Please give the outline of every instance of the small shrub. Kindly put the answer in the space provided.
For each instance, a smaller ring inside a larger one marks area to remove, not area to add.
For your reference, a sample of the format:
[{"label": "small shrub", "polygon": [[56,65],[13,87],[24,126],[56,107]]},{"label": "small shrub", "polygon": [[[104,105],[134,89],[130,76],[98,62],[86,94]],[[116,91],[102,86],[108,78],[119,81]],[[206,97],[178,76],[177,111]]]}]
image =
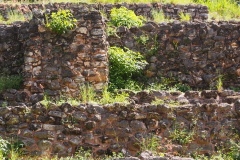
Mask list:
[{"label": "small shrub", "polygon": [[57,13],[53,12],[50,16],[49,18],[47,14],[46,17],[46,27],[47,27],[54,32],[58,34],[62,34],[67,32],[68,30],[72,30],[76,25],[77,20],[75,19],[70,11],[71,10],[59,10]]},{"label": "small shrub", "polygon": [[138,76],[140,75],[142,70],[144,69],[147,64],[146,60],[144,58],[140,53],[132,51],[126,48],[124,50],[118,47],[111,47],[109,50],[109,60],[110,66],[109,70],[110,84],[110,88],[118,88],[116,89],[126,88],[126,83],[130,80],[132,80],[134,76]]},{"label": "small shrub", "polygon": [[111,10],[110,17],[110,21],[113,25],[117,27],[124,26],[128,28],[130,28],[134,26],[138,27],[142,25],[143,21],[143,17],[141,16],[135,16],[137,15],[133,12],[135,11],[130,10],[125,7],[121,6],[123,7],[118,8],[114,8]]}]

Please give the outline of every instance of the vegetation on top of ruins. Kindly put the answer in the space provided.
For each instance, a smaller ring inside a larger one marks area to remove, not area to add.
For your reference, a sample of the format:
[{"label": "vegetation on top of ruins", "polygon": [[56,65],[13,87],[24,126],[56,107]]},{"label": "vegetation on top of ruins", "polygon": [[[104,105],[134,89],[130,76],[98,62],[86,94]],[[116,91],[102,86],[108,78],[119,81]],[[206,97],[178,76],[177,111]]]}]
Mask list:
[{"label": "vegetation on top of ruins", "polygon": [[67,32],[67,31],[72,29],[77,26],[76,25],[77,20],[74,18],[70,10],[59,10],[59,11],[51,13],[51,15],[50,16],[46,14],[46,27],[47,27],[52,31],[58,34],[62,34]]}]

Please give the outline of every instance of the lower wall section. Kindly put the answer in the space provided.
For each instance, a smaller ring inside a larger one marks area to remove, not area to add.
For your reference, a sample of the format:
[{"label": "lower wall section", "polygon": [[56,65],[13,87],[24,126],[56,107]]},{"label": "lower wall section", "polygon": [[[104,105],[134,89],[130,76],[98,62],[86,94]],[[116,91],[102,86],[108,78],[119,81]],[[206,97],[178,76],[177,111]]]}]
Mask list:
[{"label": "lower wall section", "polygon": [[[119,152],[125,150],[126,154],[135,155],[141,150],[141,145],[154,135],[155,140],[159,141],[159,152],[166,153],[186,155],[195,153],[204,154],[212,154],[216,148],[227,146],[230,140],[239,141],[239,135],[240,127],[239,123],[240,109],[239,93],[231,91],[224,91],[220,93],[216,91],[205,90],[201,92],[195,91],[190,91],[185,93],[177,92],[166,92],[158,91],[131,93],[131,104],[126,104],[116,103],[107,105],[89,104],[81,104],[75,106],[65,103],[60,106],[51,105],[49,109],[44,108],[39,102],[30,107],[23,105],[21,106],[0,108],[0,136],[16,137],[25,144],[27,153],[32,154],[47,154],[52,153],[62,156],[71,155],[81,146],[90,148],[95,155],[100,155],[113,152]],[[153,99],[158,99],[158,102],[153,103]]]}]

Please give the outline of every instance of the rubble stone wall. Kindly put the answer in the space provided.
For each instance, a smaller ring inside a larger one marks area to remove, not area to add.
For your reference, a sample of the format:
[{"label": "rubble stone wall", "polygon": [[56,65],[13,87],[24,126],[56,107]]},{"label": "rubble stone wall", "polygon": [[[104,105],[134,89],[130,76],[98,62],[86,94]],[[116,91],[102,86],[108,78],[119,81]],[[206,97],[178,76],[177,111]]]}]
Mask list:
[{"label": "rubble stone wall", "polygon": [[75,97],[79,95],[79,87],[86,82],[91,83],[97,89],[101,89],[108,80],[108,66],[107,47],[108,43],[106,42],[105,27],[102,17],[99,12],[86,10],[80,7],[74,13],[77,20],[77,27],[73,30],[60,36],[47,30],[42,22],[44,20],[44,16],[41,12],[41,10],[37,11],[31,23],[36,24],[29,38],[25,41],[24,58],[25,89],[29,90],[32,94],[45,92],[50,96],[55,96],[60,94],[65,95],[69,95]]},{"label": "rubble stone wall", "polygon": [[118,37],[113,35],[108,37],[108,41],[112,47],[113,46],[126,47],[139,52],[143,54],[147,57],[149,64],[146,70],[146,75],[153,78],[160,77],[175,77],[179,81],[188,84],[194,88],[210,88],[216,86],[216,81],[219,76],[223,76],[223,87],[239,87],[240,83],[239,79],[240,73],[240,68],[239,64],[240,60],[239,53],[240,55],[240,22],[234,22],[178,22],[176,21],[172,23],[164,23],[158,24],[150,22],[139,28],[128,29],[121,26],[117,31]]},{"label": "rubble stone wall", "polygon": [[28,22],[23,23],[19,22],[16,22],[12,25],[2,25],[1,35],[0,52],[0,59],[1,73],[13,74],[22,73],[24,80],[24,89],[32,94],[41,94],[45,91],[49,96],[64,95],[70,95],[76,97],[79,93],[79,86],[86,82],[93,84],[96,89],[100,89],[108,80],[108,69],[107,46],[105,31],[105,24],[101,15],[98,11],[90,11],[90,8],[86,8],[82,6],[75,5],[70,7],[69,9],[73,10],[74,17],[77,19],[77,26],[74,30],[60,36],[48,30],[44,27],[45,16],[43,10],[40,8],[36,9],[32,12],[33,18]]},{"label": "rubble stone wall", "polygon": [[[81,147],[91,149],[95,155],[111,154],[113,152],[122,152],[126,155],[136,156],[143,144],[154,135],[156,142],[158,139],[159,146],[158,151],[162,153],[168,153],[172,155],[178,155],[201,154],[210,155],[214,152],[216,148],[225,147],[229,150],[229,144],[230,140],[238,142],[240,127],[240,108],[239,93],[228,90],[222,92],[218,92],[214,90],[205,90],[201,92],[197,91],[189,91],[185,93],[179,92],[149,91],[151,92],[142,91],[137,93],[130,93],[131,100],[130,104],[117,103],[105,105],[91,104],[80,104],[75,106],[67,103],[58,106],[51,104],[48,109],[37,103],[30,107],[24,105],[12,107],[0,107],[0,135],[8,137],[14,137],[23,142],[26,147],[25,149],[28,154],[37,155],[43,155],[56,154],[63,156],[74,154],[77,149]],[[165,103],[151,104],[154,99],[162,99]]]},{"label": "rubble stone wall", "polygon": [[20,26],[16,25],[12,25],[6,26],[2,25],[1,27],[0,25],[0,75],[8,75],[21,74],[23,71],[23,64],[24,60],[23,57],[23,53],[22,46],[23,48],[23,43],[18,40],[18,30]]},{"label": "rubble stone wall", "polygon": [[142,4],[140,3],[129,4],[125,3],[113,4],[91,4],[81,3],[77,4],[67,3],[54,3],[52,4],[32,4],[12,5],[0,4],[0,14],[6,19],[8,19],[9,12],[13,11],[24,15],[27,19],[31,18],[32,12],[33,11],[37,9],[48,9],[50,10],[65,9],[67,8],[76,11],[78,10],[74,10],[80,7],[78,6],[82,6],[80,8],[86,9],[91,8],[92,10],[96,10],[100,11],[104,13],[109,17],[110,13],[110,10],[115,7],[118,8],[122,6],[124,6],[129,9],[133,10],[137,15],[141,15],[147,18],[148,19],[152,19],[152,14],[150,13],[154,10],[155,11],[162,11],[165,15],[167,17],[171,19],[179,20],[180,19],[179,14],[182,13],[187,13],[191,16],[191,20],[206,21],[208,18],[208,9],[206,6],[190,4],[188,5],[163,4],[159,3]]}]

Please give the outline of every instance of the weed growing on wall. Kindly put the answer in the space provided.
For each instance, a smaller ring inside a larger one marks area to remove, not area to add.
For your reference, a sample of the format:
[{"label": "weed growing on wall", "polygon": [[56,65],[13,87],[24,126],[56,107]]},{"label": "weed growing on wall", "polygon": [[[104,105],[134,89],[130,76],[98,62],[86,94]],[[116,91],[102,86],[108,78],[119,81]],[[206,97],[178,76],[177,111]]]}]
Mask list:
[{"label": "weed growing on wall", "polygon": [[146,45],[149,40],[149,36],[147,35],[142,35],[138,37],[134,37],[134,38],[139,44]]},{"label": "weed growing on wall", "polygon": [[223,75],[219,75],[216,82],[216,87],[219,93],[220,92],[223,90]]},{"label": "weed growing on wall", "polygon": [[98,101],[96,99],[96,93],[93,87],[94,86],[89,85],[91,84],[88,84],[80,86],[80,96],[81,102],[86,103],[90,102],[94,102]]},{"label": "weed growing on wall", "polygon": [[170,133],[170,137],[172,140],[172,141],[182,145],[188,144],[192,141],[194,136],[194,132],[193,131],[189,131],[185,129],[183,129],[177,126],[175,126],[174,130]]},{"label": "weed growing on wall", "polygon": [[19,89],[22,83],[22,76],[18,75],[13,75],[9,76],[8,75],[4,76],[0,76],[0,92],[7,89]]},{"label": "weed growing on wall", "polygon": [[147,64],[146,60],[144,58],[140,53],[132,51],[126,48],[124,49],[122,49],[118,47],[111,47],[109,50],[109,72],[110,84],[110,88],[115,89],[127,88],[126,87],[126,83],[128,83],[128,81],[132,81],[134,79],[134,75],[135,77],[139,76]]},{"label": "weed growing on wall", "polygon": [[29,19],[30,18],[26,19],[23,14],[18,12],[19,11],[13,10],[9,10],[8,13],[8,18],[7,20],[5,19],[4,18],[1,14],[0,17],[0,23],[5,24],[12,24],[13,22],[20,21],[25,21]]},{"label": "weed growing on wall", "polygon": [[142,138],[143,139],[139,140],[139,144],[142,152],[143,151],[151,151],[153,154],[158,155],[156,154],[160,155],[159,154],[158,148],[161,142],[161,139],[156,135],[149,135],[148,137]]},{"label": "weed growing on wall", "polygon": [[114,94],[110,92],[109,92],[107,87],[103,87],[105,88],[103,89],[101,99],[99,101],[100,104],[108,104],[112,103],[117,102],[127,103],[128,102],[127,100],[129,96],[127,93],[115,94]]},{"label": "weed growing on wall", "polygon": [[50,16],[46,14],[46,27],[47,27],[52,31],[58,34],[62,34],[65,33],[70,30],[74,29],[75,26],[76,28],[76,23],[77,21],[73,16],[70,10],[59,10],[57,13],[53,12]]},{"label": "weed growing on wall", "polygon": [[181,21],[190,21],[191,17],[190,14],[181,12],[179,15]]},{"label": "weed growing on wall", "polygon": [[163,11],[152,10],[151,12],[153,19],[154,22],[159,23],[166,22],[170,22],[172,21],[168,18],[166,18],[166,17],[163,12]]},{"label": "weed growing on wall", "polygon": [[113,8],[110,13],[110,21],[113,25],[117,27],[124,26],[128,28],[130,28],[134,26],[138,27],[142,25],[143,23],[144,18],[141,16],[135,16],[137,15],[133,12],[135,11],[130,10],[125,7],[121,6],[123,7],[117,8]]}]

